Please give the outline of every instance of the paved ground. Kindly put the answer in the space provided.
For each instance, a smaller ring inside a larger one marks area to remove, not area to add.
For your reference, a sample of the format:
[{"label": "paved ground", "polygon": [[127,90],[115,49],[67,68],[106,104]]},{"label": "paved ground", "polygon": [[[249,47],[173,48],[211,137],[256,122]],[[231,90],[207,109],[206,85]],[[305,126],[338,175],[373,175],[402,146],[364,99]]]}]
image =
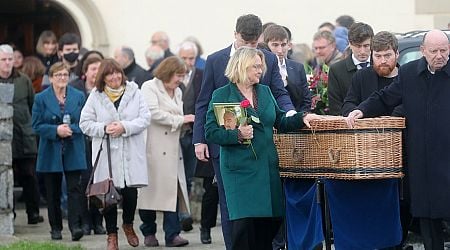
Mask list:
[{"label": "paved ground", "polygon": [[[38,241],[50,241],[50,228],[47,217],[47,211],[45,208],[41,208],[41,213],[44,217],[45,221],[36,225],[28,225],[27,222],[25,210],[21,209],[17,210],[17,216],[15,222],[15,234],[11,237],[0,236],[0,245],[10,244],[11,243],[19,240]],[[221,233],[220,226],[213,228],[211,233],[213,243],[209,245],[202,244],[199,237],[200,233],[199,228],[199,224],[195,224],[193,230],[189,232],[180,234],[185,238],[189,240],[190,244],[182,249],[201,249],[220,250],[225,249]],[[78,242],[72,242],[66,219],[64,220],[63,239],[64,240],[56,242],[71,245],[75,245],[79,244],[86,249],[106,249],[106,235],[93,235],[85,236]],[[135,248],[129,246],[124,235],[123,231],[119,228],[119,249],[131,249],[135,250],[142,249],[150,249],[143,246],[143,238],[138,228],[139,217],[136,215],[135,231],[140,237],[140,246]],[[164,244],[164,234],[162,228],[162,214],[158,214],[158,227],[157,237],[162,244]],[[154,249],[164,249],[164,247],[151,248]],[[118,224],[121,225],[120,218]]]}]

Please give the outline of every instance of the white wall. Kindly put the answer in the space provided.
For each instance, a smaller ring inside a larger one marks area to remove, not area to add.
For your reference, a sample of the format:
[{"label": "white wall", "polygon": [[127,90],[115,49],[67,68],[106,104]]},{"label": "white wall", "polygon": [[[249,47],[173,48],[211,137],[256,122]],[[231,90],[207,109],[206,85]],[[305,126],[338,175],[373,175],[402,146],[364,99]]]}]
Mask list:
[{"label": "white wall", "polygon": [[114,48],[122,44],[130,46],[135,50],[136,57],[139,64],[146,67],[143,55],[153,32],[160,30],[166,31],[170,37],[172,50],[186,37],[190,35],[196,36],[200,41],[205,51],[204,57],[211,53],[228,45],[232,42],[235,23],[238,16],[250,13],[258,15],[264,23],[270,21],[287,26],[292,30],[294,42],[310,44],[314,33],[319,25],[325,21],[334,22],[337,16],[344,14],[352,15],[356,20],[368,23],[373,27],[375,32],[385,30],[396,32],[404,32],[417,29],[428,29],[433,28],[433,17],[429,15],[416,15],[414,2],[410,0],[374,0],[370,1],[352,0],[341,1],[329,0],[310,1],[296,0],[275,1],[261,0],[227,0],[223,1],[209,0],[195,0],[189,1],[171,0],[92,0],[97,7],[103,18],[107,31],[110,56]]}]

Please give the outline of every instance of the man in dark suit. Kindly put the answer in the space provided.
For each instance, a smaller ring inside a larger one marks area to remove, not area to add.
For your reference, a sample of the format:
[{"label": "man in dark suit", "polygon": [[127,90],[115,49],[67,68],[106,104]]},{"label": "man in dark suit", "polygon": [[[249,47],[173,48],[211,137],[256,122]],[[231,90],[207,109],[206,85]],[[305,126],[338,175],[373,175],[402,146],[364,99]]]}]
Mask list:
[{"label": "man in dark suit", "polygon": [[358,69],[364,68],[370,65],[370,57],[371,53],[370,49],[371,40],[374,35],[372,28],[368,24],[362,23],[354,23],[350,28],[348,34],[349,42],[352,53],[352,55],[330,66],[328,78],[328,93],[330,113],[332,115],[340,115],[343,102],[347,94],[348,89],[350,86],[352,77]]},{"label": "man in dark suit", "polygon": [[[212,94],[214,90],[227,84],[230,80],[225,77],[224,72],[231,55],[241,46],[257,47],[259,37],[262,31],[262,24],[260,18],[254,15],[248,14],[238,18],[236,25],[235,36],[235,42],[228,47],[212,54],[207,59],[202,85],[196,105],[196,119],[194,125],[194,130],[193,141],[197,158],[202,161],[208,161],[211,156],[215,172],[219,191],[219,197],[221,210],[222,230],[227,250],[231,248],[231,225],[228,216],[223,185],[219,168],[219,146],[211,144],[209,149],[205,142],[204,133],[205,116]],[[264,52],[267,71],[260,82],[270,87],[272,93],[281,109],[288,111],[288,115],[296,113],[286,90],[283,86],[283,82],[280,75],[276,57],[271,53],[265,50],[261,50]]]},{"label": "man in dark suit", "polygon": [[[203,71],[195,67],[195,62],[198,52],[196,45],[188,40],[179,45],[177,54],[185,63],[188,70],[182,84],[179,86],[183,93],[182,99],[183,101],[183,110],[184,114],[195,114],[195,106],[196,100],[200,91],[203,75]],[[192,143],[193,127],[193,123],[184,124],[181,132],[180,143],[182,151],[188,193],[190,193],[196,164],[197,160],[195,154],[194,147]],[[192,225],[193,221],[192,217],[188,214],[180,214],[181,225],[182,231],[189,231],[193,229]]]},{"label": "man in dark suit", "polygon": [[129,81],[133,81],[138,84],[139,88],[141,87],[144,82],[151,79],[150,75],[147,71],[137,64],[135,60],[135,56],[133,50],[129,47],[125,46],[121,46],[116,49],[114,53],[114,59],[117,61],[124,71]]}]

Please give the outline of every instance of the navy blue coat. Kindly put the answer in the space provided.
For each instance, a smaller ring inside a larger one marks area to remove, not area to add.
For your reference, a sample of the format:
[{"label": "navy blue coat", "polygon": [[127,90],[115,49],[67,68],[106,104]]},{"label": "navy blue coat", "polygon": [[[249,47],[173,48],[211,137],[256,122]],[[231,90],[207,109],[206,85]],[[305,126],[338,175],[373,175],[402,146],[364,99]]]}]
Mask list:
[{"label": "navy blue coat", "polygon": [[[52,87],[51,86],[40,93],[36,95],[32,111],[32,125],[33,129],[40,137],[37,162],[37,172],[58,172],[80,170],[86,170],[85,144],[84,137],[79,126],[80,114],[85,101],[84,94],[73,87],[67,86],[65,109],[64,113],[68,113],[71,118],[71,122],[70,127],[73,133],[71,137],[63,139],[57,135],[57,126],[63,123],[63,115]],[[64,146],[64,158],[63,155],[63,144]]]},{"label": "navy blue coat", "polygon": [[450,126],[450,67],[448,63],[443,69],[432,74],[428,70],[425,58],[421,58],[400,67],[398,76],[392,84],[380,91],[375,93],[367,100],[362,103],[357,107],[363,112],[365,118],[377,116],[402,103],[404,109],[406,120],[407,139],[406,144],[409,180],[410,182],[411,210],[413,217],[438,218],[450,218],[450,134],[448,130]]},{"label": "navy blue coat", "polygon": [[[224,73],[230,57],[231,46],[216,52],[208,56],[204,72],[201,90],[196,103],[196,118],[194,124],[193,143],[205,143],[205,131],[204,127],[206,118],[206,114],[213,91],[229,83],[229,79],[225,77]],[[278,60],[274,54],[265,50],[260,50],[264,53],[267,70],[260,82],[270,87],[272,93],[276,100],[279,107],[284,111],[295,110],[295,109],[283,84],[280,73],[279,74]],[[217,158],[219,154],[219,147],[215,145],[210,148],[210,153],[213,157]]]},{"label": "navy blue coat", "polygon": [[311,112],[311,94],[309,89],[305,71],[303,64],[289,59],[286,59],[287,80],[288,84],[286,88],[288,92],[296,111],[299,112]]}]

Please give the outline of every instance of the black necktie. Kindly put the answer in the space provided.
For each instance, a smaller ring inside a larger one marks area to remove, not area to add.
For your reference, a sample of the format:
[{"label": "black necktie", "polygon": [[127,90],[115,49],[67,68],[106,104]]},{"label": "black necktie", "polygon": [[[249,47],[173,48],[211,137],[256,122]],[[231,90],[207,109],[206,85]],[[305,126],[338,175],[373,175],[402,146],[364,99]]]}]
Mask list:
[{"label": "black necktie", "polygon": [[369,62],[364,62],[362,63],[357,64],[362,68],[360,69],[362,69],[366,67],[367,67],[368,63]]}]

